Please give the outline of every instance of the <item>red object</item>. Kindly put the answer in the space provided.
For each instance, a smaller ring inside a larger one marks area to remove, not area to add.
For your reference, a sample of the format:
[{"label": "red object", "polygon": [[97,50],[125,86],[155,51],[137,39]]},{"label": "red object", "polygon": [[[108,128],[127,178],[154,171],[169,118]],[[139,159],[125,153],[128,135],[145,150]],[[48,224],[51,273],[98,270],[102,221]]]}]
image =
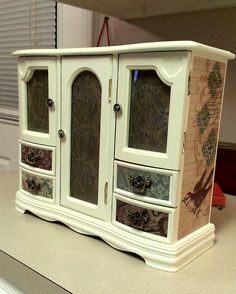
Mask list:
[{"label": "red object", "polygon": [[226,198],[224,194],[221,189],[217,183],[214,183],[213,194],[212,205],[213,207],[217,207],[223,209],[225,207],[226,203]]},{"label": "red object", "polygon": [[219,146],[217,156],[216,167],[215,176],[215,180],[219,185],[224,193],[233,194],[231,195],[236,195],[235,175],[236,173],[236,144],[232,144],[228,143],[228,145],[225,143],[220,143]]},{"label": "red object", "polygon": [[97,44],[97,48],[98,46],[99,48],[102,37],[103,33],[106,27],[106,33],[108,46],[112,45],[111,44],[110,42],[109,31],[109,27],[108,23],[109,17],[104,17],[104,21],[100,32]]}]

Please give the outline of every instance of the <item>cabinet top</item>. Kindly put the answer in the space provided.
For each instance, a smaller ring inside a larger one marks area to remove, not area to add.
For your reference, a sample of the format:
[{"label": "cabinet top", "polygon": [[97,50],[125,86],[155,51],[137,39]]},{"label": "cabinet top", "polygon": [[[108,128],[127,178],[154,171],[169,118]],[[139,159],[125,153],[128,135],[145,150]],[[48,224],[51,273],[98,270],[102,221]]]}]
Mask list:
[{"label": "cabinet top", "polygon": [[211,56],[222,59],[234,59],[235,55],[231,52],[216,48],[192,41],[168,41],[166,42],[156,42],[142,43],[123,45],[113,46],[99,47],[77,48],[55,49],[34,49],[20,50],[13,52],[13,55],[18,56],[67,56],[82,55],[99,55],[116,54],[123,53],[146,52],[151,52],[158,51],[156,52],[171,51],[190,51],[197,55],[206,55]]}]

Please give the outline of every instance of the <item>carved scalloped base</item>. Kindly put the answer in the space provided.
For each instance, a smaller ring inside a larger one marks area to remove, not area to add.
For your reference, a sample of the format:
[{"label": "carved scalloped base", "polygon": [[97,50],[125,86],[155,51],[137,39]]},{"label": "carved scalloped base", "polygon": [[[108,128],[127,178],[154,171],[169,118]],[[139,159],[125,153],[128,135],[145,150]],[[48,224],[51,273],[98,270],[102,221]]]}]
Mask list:
[{"label": "carved scalloped base", "polygon": [[16,192],[16,210],[23,213],[27,210],[40,217],[49,221],[60,221],[72,229],[80,233],[88,235],[94,235],[101,238],[110,245],[115,248],[121,250],[135,253],[140,256],[145,260],[146,264],[152,267],[163,270],[173,272],[177,271],[209,248],[214,245],[215,233],[215,228],[213,224],[208,224],[173,244],[167,244],[143,238],[124,231],[111,223],[105,222],[54,204],[50,204],[33,200],[19,192]]}]

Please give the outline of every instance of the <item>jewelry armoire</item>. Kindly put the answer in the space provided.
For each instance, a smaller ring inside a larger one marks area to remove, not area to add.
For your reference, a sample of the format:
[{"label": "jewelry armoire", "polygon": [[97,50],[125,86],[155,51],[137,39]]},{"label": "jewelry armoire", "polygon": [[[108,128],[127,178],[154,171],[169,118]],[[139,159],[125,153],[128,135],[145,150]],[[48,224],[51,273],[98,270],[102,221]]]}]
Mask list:
[{"label": "jewelry armoire", "polygon": [[235,57],[232,53],[190,41],[176,41],[126,45],[110,47],[73,49],[37,49],[18,51],[14,53],[18,58],[19,91],[20,105],[20,186],[16,196],[16,209],[23,214],[27,210],[44,219],[51,221],[59,221],[76,231],[85,234],[99,236],[112,246],[121,250],[133,252],[142,257],[149,266],[169,271],[176,271],[213,245],[215,236],[214,225],[210,223],[211,203],[216,155],[227,62]]}]

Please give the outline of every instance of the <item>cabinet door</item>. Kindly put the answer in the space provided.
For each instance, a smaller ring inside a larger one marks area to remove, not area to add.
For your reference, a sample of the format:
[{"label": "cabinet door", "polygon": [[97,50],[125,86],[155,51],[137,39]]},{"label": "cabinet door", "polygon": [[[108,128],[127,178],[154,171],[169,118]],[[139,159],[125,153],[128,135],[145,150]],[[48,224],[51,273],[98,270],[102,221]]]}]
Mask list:
[{"label": "cabinet door", "polygon": [[117,115],[116,142],[116,158],[124,161],[156,167],[176,170],[180,170],[183,144],[184,122],[185,109],[187,92],[189,55],[191,53],[183,52],[158,52],[135,54],[120,54],[119,61],[118,90],[118,102],[121,106],[121,111]]},{"label": "cabinet door", "polygon": [[19,76],[20,112],[21,121],[20,119],[20,135],[21,139],[41,144],[51,145],[55,146],[56,136],[56,113],[57,101],[56,92],[57,88],[56,85],[57,83],[56,58],[46,58],[42,59],[38,58],[19,58],[19,64],[18,68]]},{"label": "cabinet door", "polygon": [[86,57],[64,58],[62,61],[62,128],[65,133],[65,138],[61,142],[61,204],[66,207],[74,209],[101,219],[106,219],[106,214],[105,210],[106,204],[106,197],[105,193],[108,182],[109,146],[109,129],[111,112],[112,106],[109,100],[109,80],[111,79],[112,63],[112,58],[109,56],[99,56],[97,57]]}]

